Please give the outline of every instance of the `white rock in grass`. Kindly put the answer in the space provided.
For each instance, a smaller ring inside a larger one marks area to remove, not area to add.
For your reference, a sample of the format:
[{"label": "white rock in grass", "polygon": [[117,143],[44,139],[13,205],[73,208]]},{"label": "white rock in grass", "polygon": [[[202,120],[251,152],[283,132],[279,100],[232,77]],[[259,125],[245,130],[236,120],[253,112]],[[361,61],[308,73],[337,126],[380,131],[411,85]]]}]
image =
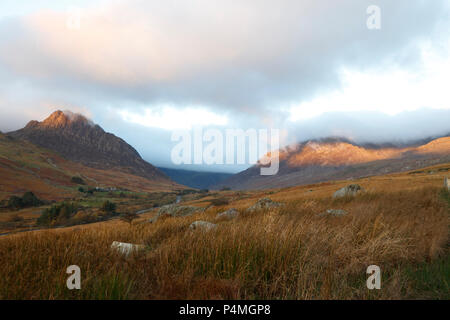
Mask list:
[{"label": "white rock in grass", "polygon": [[338,209],[329,209],[325,211],[327,212],[320,213],[319,216],[343,216],[347,214],[348,214],[348,212],[344,210]]},{"label": "white rock in grass", "polygon": [[198,230],[209,231],[216,228],[217,226],[216,224],[205,221],[195,221],[190,225],[190,229],[193,230]]},{"label": "white rock in grass", "polygon": [[448,190],[450,191],[450,181],[446,176],[444,179],[444,187]]},{"label": "white rock in grass", "polygon": [[364,190],[362,187],[357,184],[352,184],[340,189],[333,194],[333,198],[339,198],[349,196],[355,196]]},{"label": "white rock in grass", "polygon": [[145,249],[145,247],[144,245],[140,245],[128,243],[119,242],[117,241],[113,241],[111,248],[127,256],[134,251],[135,252],[137,252]]},{"label": "white rock in grass", "polygon": [[237,217],[239,215],[239,211],[233,208],[232,208],[220,213],[218,213],[217,218],[224,218],[231,219]]}]

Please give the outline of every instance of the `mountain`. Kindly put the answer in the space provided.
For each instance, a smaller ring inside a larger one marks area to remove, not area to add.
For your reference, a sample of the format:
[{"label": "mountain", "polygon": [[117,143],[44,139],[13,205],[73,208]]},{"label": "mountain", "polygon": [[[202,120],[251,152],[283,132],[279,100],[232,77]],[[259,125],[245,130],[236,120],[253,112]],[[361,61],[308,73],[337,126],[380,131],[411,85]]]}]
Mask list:
[{"label": "mountain", "polygon": [[79,196],[78,183],[73,181],[72,177],[79,177],[85,182],[86,186],[95,187],[113,187],[138,192],[169,191],[183,187],[168,180],[152,180],[125,172],[116,170],[100,169],[88,167],[65,159],[55,152],[35,145],[27,141],[14,138],[0,133],[0,200],[6,199],[13,195],[23,195],[24,192],[31,191],[36,194],[39,198],[49,200],[58,200],[69,199]]},{"label": "mountain", "polygon": [[169,176],[172,180],[178,183],[192,188],[203,189],[208,189],[212,186],[218,184],[223,181],[232,176],[233,175],[228,173],[206,172],[192,171],[188,170],[165,168],[160,168],[159,169]]},{"label": "mountain", "polygon": [[450,161],[450,137],[443,137],[421,145],[414,145],[397,147],[393,145],[359,145],[343,139],[327,139],[316,141],[306,141],[279,151],[279,170],[277,174],[272,176],[260,176],[261,165],[257,164],[245,170],[214,186],[214,189],[229,187],[233,189],[259,189],[285,187],[297,185],[302,185],[334,180],[350,179],[381,174],[413,170],[432,165]]},{"label": "mountain", "polygon": [[152,165],[142,159],[136,150],[122,139],[110,133],[105,132],[101,127],[79,114],[75,114],[71,112],[58,110],[52,113],[48,118],[41,122],[35,121],[31,121],[22,129],[7,134],[14,138],[26,140],[38,146],[49,149],[56,152],[65,159],[78,163],[88,167],[100,169],[116,170],[139,176],[155,181],[163,181],[170,182],[169,178],[162,172]]}]

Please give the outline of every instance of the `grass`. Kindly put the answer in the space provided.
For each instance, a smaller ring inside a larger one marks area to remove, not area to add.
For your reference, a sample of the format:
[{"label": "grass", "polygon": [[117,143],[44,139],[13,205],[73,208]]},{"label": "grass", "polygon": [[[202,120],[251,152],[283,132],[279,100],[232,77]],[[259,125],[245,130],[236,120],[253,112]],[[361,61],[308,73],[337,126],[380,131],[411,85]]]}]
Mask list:
[{"label": "grass", "polygon": [[[285,197],[286,206],[276,210],[245,213],[245,208],[262,194],[254,193],[251,197],[231,203],[242,213],[238,218],[226,221],[216,221],[216,214],[224,209],[212,208],[193,216],[161,219],[152,224],[145,223],[144,218],[130,226],[117,220],[74,228],[41,231],[0,237],[0,299],[414,299],[418,298],[448,299],[449,251],[449,211],[448,194],[443,194],[441,188],[427,186],[408,190],[398,189],[375,189],[353,199],[333,200],[326,191],[304,195],[296,189],[284,190],[270,194],[275,199]],[[146,245],[148,249],[125,258],[109,248],[113,240]],[[67,267],[73,264],[80,266],[82,273],[82,289],[70,291],[65,286]],[[372,264],[380,266],[382,273],[382,290],[366,289],[366,267]],[[193,232],[188,227],[194,220],[204,220],[220,224],[215,230],[208,232]],[[321,217],[316,214],[330,208],[347,210],[350,214],[340,217]],[[314,189],[331,188],[326,185]]]}]

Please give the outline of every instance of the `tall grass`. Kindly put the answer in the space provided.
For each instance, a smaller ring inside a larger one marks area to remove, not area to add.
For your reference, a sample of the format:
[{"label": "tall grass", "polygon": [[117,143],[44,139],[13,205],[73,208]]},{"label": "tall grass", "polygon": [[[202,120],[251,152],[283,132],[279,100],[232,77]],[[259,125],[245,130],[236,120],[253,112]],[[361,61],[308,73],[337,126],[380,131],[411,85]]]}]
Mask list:
[{"label": "tall grass", "polygon": [[[448,285],[439,284],[448,268],[449,210],[437,187],[413,191],[374,193],[351,199],[337,201],[328,197],[292,201],[280,210],[246,213],[242,209],[240,217],[229,221],[216,221],[217,208],[193,216],[162,219],[153,224],[142,223],[131,226],[119,223],[72,230],[43,231],[0,238],[0,298],[5,299],[270,299],[359,299],[448,298]],[[148,250],[125,258],[109,248],[114,240],[148,245]],[[373,264],[380,266],[382,273],[382,289],[370,291],[366,286],[366,267]],[[65,269],[72,264],[80,266],[82,273],[82,289],[70,291],[65,286],[67,276]],[[208,232],[190,231],[189,224],[196,219],[220,223],[217,229]],[[331,208],[347,210],[350,214],[340,217],[322,217],[317,214]],[[440,261],[447,261],[444,267],[438,267]],[[429,288],[424,286],[429,280]]]}]

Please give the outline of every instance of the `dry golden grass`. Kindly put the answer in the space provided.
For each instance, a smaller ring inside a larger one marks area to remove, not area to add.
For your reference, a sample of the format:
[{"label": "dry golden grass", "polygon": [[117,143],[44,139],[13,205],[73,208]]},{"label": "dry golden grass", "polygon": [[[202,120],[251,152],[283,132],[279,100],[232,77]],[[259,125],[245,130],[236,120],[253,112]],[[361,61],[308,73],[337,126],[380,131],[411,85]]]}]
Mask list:
[{"label": "dry golden grass", "polygon": [[[340,183],[286,189],[269,195],[275,200],[285,199],[287,205],[280,210],[246,213],[242,210],[265,192],[253,192],[250,197],[220,208],[214,207],[194,216],[162,219],[153,224],[145,223],[145,215],[131,226],[117,220],[63,229],[25,233],[0,238],[0,298],[5,299],[257,299],[363,299],[448,298],[449,254],[449,209],[441,188],[434,182],[421,187],[406,188],[412,178],[399,183],[398,188],[387,177],[371,182],[368,192],[353,199],[333,200],[329,195]],[[126,258],[110,250],[112,240],[147,245],[149,249]],[[382,271],[382,289],[370,291],[366,287],[366,267],[373,264],[380,266]],[[66,268],[73,264],[80,266],[82,273],[82,289],[70,291],[66,287]],[[216,221],[216,212],[234,205],[241,210],[241,217],[228,221]],[[209,232],[191,232],[188,225],[197,219],[218,223],[218,228]],[[316,214],[330,208],[347,210],[350,214],[342,217],[321,217]],[[232,197],[234,192],[223,195]],[[310,188],[318,191],[307,192]]]}]

